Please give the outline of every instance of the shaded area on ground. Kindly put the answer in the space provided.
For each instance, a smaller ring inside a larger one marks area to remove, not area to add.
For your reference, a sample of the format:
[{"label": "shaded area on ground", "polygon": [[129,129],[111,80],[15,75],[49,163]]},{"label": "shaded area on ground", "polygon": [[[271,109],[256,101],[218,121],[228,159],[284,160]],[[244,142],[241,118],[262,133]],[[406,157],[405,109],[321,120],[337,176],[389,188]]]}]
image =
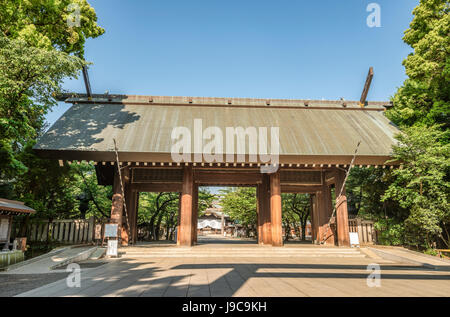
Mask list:
[{"label": "shaded area on ground", "polygon": [[450,296],[450,275],[437,272],[420,266],[388,264],[381,265],[382,288],[370,288],[365,284],[368,276],[367,267],[372,259],[328,259],[324,262],[311,259],[285,262],[262,258],[255,261],[245,259],[226,261],[222,259],[180,259],[156,258],[151,260],[135,259],[119,259],[104,266],[82,274],[82,288],[67,288],[65,281],[24,294],[28,296],[193,296],[360,296]]},{"label": "shaded area on ground", "polygon": [[8,297],[17,295],[21,293],[29,291],[34,289],[57,281],[66,278],[69,273],[48,273],[46,274],[0,274],[0,297]]}]

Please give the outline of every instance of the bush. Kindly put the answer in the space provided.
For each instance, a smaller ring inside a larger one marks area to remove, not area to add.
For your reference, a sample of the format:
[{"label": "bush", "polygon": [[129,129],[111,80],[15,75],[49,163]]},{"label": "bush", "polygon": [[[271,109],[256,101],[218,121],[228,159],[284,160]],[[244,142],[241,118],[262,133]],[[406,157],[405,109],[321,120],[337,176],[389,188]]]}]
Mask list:
[{"label": "bush", "polygon": [[378,243],[384,245],[402,245],[404,241],[404,227],[402,223],[397,223],[391,219],[380,219],[375,222],[374,226],[378,233]]}]

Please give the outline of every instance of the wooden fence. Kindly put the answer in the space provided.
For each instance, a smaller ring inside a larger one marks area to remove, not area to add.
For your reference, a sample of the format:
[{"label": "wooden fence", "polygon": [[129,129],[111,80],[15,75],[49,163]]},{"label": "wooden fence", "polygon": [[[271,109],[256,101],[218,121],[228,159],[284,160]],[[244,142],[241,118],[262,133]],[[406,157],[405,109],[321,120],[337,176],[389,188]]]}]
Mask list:
[{"label": "wooden fence", "polygon": [[349,219],[349,231],[352,232],[357,232],[358,234],[360,244],[375,244],[377,241],[377,233],[374,228],[374,222],[369,220],[364,220],[357,218],[352,218],[354,219]]},{"label": "wooden fence", "polygon": [[[103,223],[108,221],[104,220],[96,222],[94,218],[75,220],[71,219],[67,220],[55,220],[51,221],[45,220],[34,220],[29,223],[27,230],[27,241],[34,242],[46,242],[49,238],[53,241],[68,244],[76,244],[89,243],[101,239],[103,232]],[[374,222],[357,218],[349,219],[349,231],[358,233],[360,244],[375,244],[377,241],[377,234],[374,228]],[[11,238],[17,238],[21,225],[20,221],[15,221],[12,226],[11,233]]]},{"label": "wooden fence", "polygon": [[[70,244],[79,244],[92,242],[95,237],[95,228],[96,224],[94,218],[77,220],[72,219],[68,220],[55,220],[51,221],[45,220],[38,220],[30,222],[27,229],[27,240],[31,242],[39,242],[37,241],[45,242],[49,240]],[[18,237],[21,224],[20,222],[14,222],[10,237],[14,238]]]}]

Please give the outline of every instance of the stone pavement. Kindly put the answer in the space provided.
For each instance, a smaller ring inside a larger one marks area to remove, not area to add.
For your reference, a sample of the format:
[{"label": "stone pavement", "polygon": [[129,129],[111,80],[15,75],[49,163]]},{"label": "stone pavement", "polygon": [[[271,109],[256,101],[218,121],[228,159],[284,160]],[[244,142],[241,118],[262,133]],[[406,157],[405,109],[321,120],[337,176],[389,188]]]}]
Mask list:
[{"label": "stone pavement", "polygon": [[53,270],[52,267],[56,266],[65,262],[90,250],[94,250],[96,248],[92,246],[86,246],[82,247],[67,247],[55,250],[51,252],[47,255],[43,255],[38,258],[22,262],[12,266],[8,268],[8,270],[4,272],[0,272],[0,274],[8,274],[6,275],[15,274],[43,274],[61,272],[65,272],[65,268],[58,270]]},{"label": "stone pavement", "polygon": [[[64,279],[21,294],[19,296],[202,296],[247,296],[251,297],[276,296],[298,297],[303,296],[450,296],[450,273],[421,266],[394,262],[378,258],[372,258],[356,249],[352,250],[306,245],[288,245],[282,248],[268,248],[242,242],[225,244],[213,243],[205,244],[203,239],[200,245],[192,248],[178,248],[165,244],[151,244],[122,249],[122,258],[108,260],[104,265],[81,272],[81,288],[69,288]],[[367,264],[378,263],[381,268],[381,287],[368,287],[367,278],[371,271],[367,271]],[[170,251],[177,250],[178,256],[169,256],[168,247]],[[292,256],[278,256],[290,252]],[[338,252],[352,253],[344,256]],[[264,256],[255,256],[263,251]],[[234,256],[229,255],[234,252]]]}]

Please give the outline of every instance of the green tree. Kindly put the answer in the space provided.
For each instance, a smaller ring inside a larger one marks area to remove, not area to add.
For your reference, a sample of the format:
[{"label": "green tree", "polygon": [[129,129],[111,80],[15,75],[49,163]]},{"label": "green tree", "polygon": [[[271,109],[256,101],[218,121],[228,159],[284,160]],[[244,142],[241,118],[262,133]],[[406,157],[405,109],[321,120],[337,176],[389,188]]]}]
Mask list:
[{"label": "green tree", "polygon": [[14,189],[17,196],[30,207],[34,208],[37,212],[36,217],[51,219],[64,218],[73,218],[73,213],[76,209],[77,205],[76,197],[73,192],[73,188],[69,185],[76,182],[71,168],[67,166],[61,168],[57,161],[37,158],[32,151],[33,142],[29,142],[20,153],[19,158],[26,166],[30,166],[25,174],[18,175],[15,183]]},{"label": "green tree", "polygon": [[408,78],[393,97],[394,107],[387,112],[388,117],[400,126],[403,133],[397,136],[399,143],[394,149],[394,157],[403,163],[403,169],[393,170],[393,179],[383,198],[384,203],[390,199],[395,201],[408,212],[404,220],[404,228],[395,232],[404,232],[404,243],[428,248],[439,242],[449,246],[448,183],[449,176],[448,159],[449,144],[448,131],[450,120],[450,6],[447,0],[421,0],[419,5],[413,10],[414,18],[404,36],[404,41],[414,50],[403,62]]},{"label": "green tree", "polygon": [[12,177],[17,173],[26,171],[26,166],[15,157],[27,142],[33,141],[44,127],[44,116],[52,106],[56,104],[54,97],[61,89],[61,84],[64,78],[76,78],[79,70],[85,63],[77,57],[70,56],[66,53],[29,46],[26,42],[19,40],[11,40],[0,35],[0,178]]},{"label": "green tree", "polygon": [[[173,234],[178,224],[179,193],[169,192],[154,193],[140,193],[138,219],[138,226],[149,234],[147,237],[140,237],[143,238],[147,238],[151,240],[161,240],[163,229],[165,229],[166,236],[166,240],[171,240],[174,238]],[[199,213],[203,212],[206,208],[211,207],[213,201],[215,197],[206,188],[200,188],[199,190],[198,209]]]},{"label": "green tree", "polygon": [[104,29],[97,25],[97,17],[95,11],[86,0],[5,0],[0,2],[0,31],[3,36],[12,39],[20,39],[26,42],[29,46],[41,48],[44,48],[50,51],[54,48],[56,50],[68,53],[73,53],[77,56],[83,58],[84,54],[84,46],[87,38],[96,38],[104,33]]},{"label": "green tree", "polygon": [[[83,59],[86,38],[95,38],[105,31],[96,24],[97,19],[94,9],[84,0],[8,0],[0,2],[0,192],[9,198],[23,200],[38,211],[37,217],[74,216],[79,209],[89,212],[96,196],[94,189],[89,183],[91,177],[86,173],[86,182],[80,182],[80,173],[69,167],[59,168],[56,161],[42,160],[35,156],[32,149],[36,139],[45,129],[45,115],[56,103],[55,96],[62,91],[62,81],[68,78],[77,78],[80,70],[86,63]],[[87,200],[77,200],[74,194],[85,184],[84,194],[93,194],[86,209],[83,205]],[[67,23],[68,18],[74,16],[76,8],[80,9],[79,24]],[[98,203],[97,211],[106,207]]]},{"label": "green tree", "polygon": [[222,191],[221,203],[223,208],[223,212],[229,215],[231,219],[243,226],[246,231],[247,238],[252,232],[255,237],[257,234],[257,221],[256,198],[256,188],[252,187],[239,187],[237,188],[228,188]]},{"label": "green tree", "polygon": [[389,118],[399,125],[411,126],[416,123],[424,123],[431,125],[435,123],[442,124],[444,129],[449,127],[450,99],[450,18],[449,12],[450,6],[448,0],[421,0],[419,5],[413,10],[414,18],[404,36],[403,41],[415,50],[403,62],[408,78],[394,96],[394,107],[388,111]]},{"label": "green tree", "polygon": [[71,169],[74,174],[75,182],[69,185],[73,188],[73,192],[76,196],[81,204],[82,202],[86,204],[86,210],[84,215],[81,214],[81,208],[79,208],[81,218],[88,218],[92,216],[97,219],[102,218],[109,218],[110,214],[113,194],[112,190],[112,186],[99,186],[94,165],[83,163],[77,165],[72,165]]},{"label": "green tree", "polygon": [[405,133],[398,135],[399,145],[394,146],[394,158],[404,163],[403,167],[393,171],[395,178],[394,182],[390,185],[383,198],[385,200],[390,198],[395,200],[404,208],[410,209],[410,213],[405,222],[406,243],[429,248],[439,238],[450,248],[450,239],[448,228],[450,221],[450,208],[449,201],[450,185],[448,176],[450,167],[450,144],[444,140],[448,138],[445,132],[440,131],[437,127],[415,127],[405,128]]},{"label": "green tree", "polygon": [[349,205],[349,212],[377,220],[376,226],[381,232],[381,243],[403,243],[428,247],[434,242],[448,243],[448,222],[446,208],[448,209],[448,152],[448,135],[438,132],[448,130],[450,121],[450,26],[449,3],[445,0],[421,0],[419,4],[413,11],[414,17],[402,40],[414,50],[403,62],[408,77],[392,98],[394,106],[387,112],[387,116],[401,128],[402,132],[397,138],[399,145],[394,147],[394,157],[403,163],[404,168],[391,171],[353,169],[347,184]]},{"label": "green tree", "polygon": [[310,198],[308,194],[297,194],[282,194],[282,205],[283,211],[282,216],[285,229],[285,240],[287,241],[290,237],[290,232],[289,228],[293,226],[296,232],[298,237],[301,231],[301,240],[306,241],[306,227],[308,219],[310,219]]}]

